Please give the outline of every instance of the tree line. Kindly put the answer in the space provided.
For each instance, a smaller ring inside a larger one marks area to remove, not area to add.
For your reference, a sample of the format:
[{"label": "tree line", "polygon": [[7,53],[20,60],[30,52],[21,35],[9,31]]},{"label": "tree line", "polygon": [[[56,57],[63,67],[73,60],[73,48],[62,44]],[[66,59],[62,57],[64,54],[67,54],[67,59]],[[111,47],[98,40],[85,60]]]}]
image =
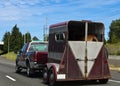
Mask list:
[{"label": "tree line", "polygon": [[116,43],[120,42],[120,19],[115,19],[117,20],[113,20],[111,23],[109,29],[110,27],[109,34],[109,38],[108,42],[114,44],[112,43]]},{"label": "tree line", "polygon": [[23,34],[20,32],[18,26],[17,28],[17,23],[12,29],[12,30],[10,33],[9,31],[4,34],[3,39],[4,44],[3,51],[6,52],[17,50],[20,50],[22,48],[23,44],[31,41],[31,34],[28,32],[24,34]]},{"label": "tree line", "polygon": [[[31,36],[32,35],[28,32],[24,34],[23,34],[20,32],[18,26],[17,28],[17,23],[12,29],[12,31],[10,32],[6,32],[3,37],[4,47],[3,48],[4,52],[12,51],[16,50],[20,50],[22,48],[23,44],[31,41]],[[116,43],[120,42],[120,19],[115,19],[117,20],[113,20],[110,25],[109,30],[108,38],[107,42],[112,44],[115,43]],[[45,37],[44,35],[44,41],[47,41],[49,37],[48,36],[47,34]],[[39,40],[35,35],[32,40]]]}]

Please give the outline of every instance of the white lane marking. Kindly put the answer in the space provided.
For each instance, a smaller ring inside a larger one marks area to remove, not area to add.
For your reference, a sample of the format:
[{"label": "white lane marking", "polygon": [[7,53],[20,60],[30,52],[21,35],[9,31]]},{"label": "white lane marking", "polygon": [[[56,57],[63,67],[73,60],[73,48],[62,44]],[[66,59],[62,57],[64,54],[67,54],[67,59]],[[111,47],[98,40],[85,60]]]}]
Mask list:
[{"label": "white lane marking", "polygon": [[109,80],[109,81],[117,83],[120,83],[120,81],[116,80]]},{"label": "white lane marking", "polygon": [[6,76],[7,78],[13,81],[17,81],[15,79],[7,75]]}]

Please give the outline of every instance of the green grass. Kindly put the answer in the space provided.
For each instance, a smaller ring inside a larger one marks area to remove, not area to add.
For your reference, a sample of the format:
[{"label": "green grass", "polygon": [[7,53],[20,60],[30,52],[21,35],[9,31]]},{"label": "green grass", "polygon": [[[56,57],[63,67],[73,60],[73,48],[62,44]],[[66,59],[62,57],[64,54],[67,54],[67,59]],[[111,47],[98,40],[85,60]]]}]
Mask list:
[{"label": "green grass", "polygon": [[10,52],[1,56],[3,56],[3,57],[7,59],[12,60],[14,61],[16,58],[16,54],[14,52]]},{"label": "green grass", "polygon": [[113,44],[107,43],[106,46],[108,51],[110,55],[120,55],[120,42],[118,43]]},{"label": "green grass", "polygon": [[4,51],[0,50],[0,54],[1,53]]}]

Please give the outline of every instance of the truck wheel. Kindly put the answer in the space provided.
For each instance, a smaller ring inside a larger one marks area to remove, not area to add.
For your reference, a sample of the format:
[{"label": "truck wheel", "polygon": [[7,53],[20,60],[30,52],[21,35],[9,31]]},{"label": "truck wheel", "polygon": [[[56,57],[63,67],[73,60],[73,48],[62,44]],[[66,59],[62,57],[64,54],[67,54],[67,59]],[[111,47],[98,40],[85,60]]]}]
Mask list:
[{"label": "truck wheel", "polygon": [[22,69],[16,64],[15,68],[15,72],[18,73],[20,73]]},{"label": "truck wheel", "polygon": [[27,68],[27,76],[30,77],[31,77],[32,73],[32,68],[31,70],[30,65],[28,65]]},{"label": "truck wheel", "polygon": [[48,68],[46,66],[43,70],[43,82],[46,84],[48,84],[49,80],[48,82]]},{"label": "truck wheel", "polygon": [[108,81],[108,79],[102,79],[98,81],[100,82],[98,83],[102,84],[106,84]]},{"label": "truck wheel", "polygon": [[49,72],[50,76],[49,74],[49,86],[55,86],[56,84],[55,73],[53,68],[51,68]]}]

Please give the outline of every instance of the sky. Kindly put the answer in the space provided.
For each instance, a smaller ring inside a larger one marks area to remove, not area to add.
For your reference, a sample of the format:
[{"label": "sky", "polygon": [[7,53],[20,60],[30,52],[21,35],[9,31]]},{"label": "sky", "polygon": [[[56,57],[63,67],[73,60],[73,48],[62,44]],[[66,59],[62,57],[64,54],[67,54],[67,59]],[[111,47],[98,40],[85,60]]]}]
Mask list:
[{"label": "sky", "polygon": [[120,19],[120,0],[0,0],[0,41],[2,41],[4,33],[9,31],[11,32],[13,27],[17,24],[17,25],[21,33],[24,34],[28,32],[30,33],[32,37],[36,36],[37,37],[41,40],[43,40],[43,37],[44,27],[50,28],[48,27],[52,24],[72,20],[90,20],[96,22],[100,22],[104,23],[105,27],[105,38],[108,39],[109,27],[112,21],[118,19]]}]

